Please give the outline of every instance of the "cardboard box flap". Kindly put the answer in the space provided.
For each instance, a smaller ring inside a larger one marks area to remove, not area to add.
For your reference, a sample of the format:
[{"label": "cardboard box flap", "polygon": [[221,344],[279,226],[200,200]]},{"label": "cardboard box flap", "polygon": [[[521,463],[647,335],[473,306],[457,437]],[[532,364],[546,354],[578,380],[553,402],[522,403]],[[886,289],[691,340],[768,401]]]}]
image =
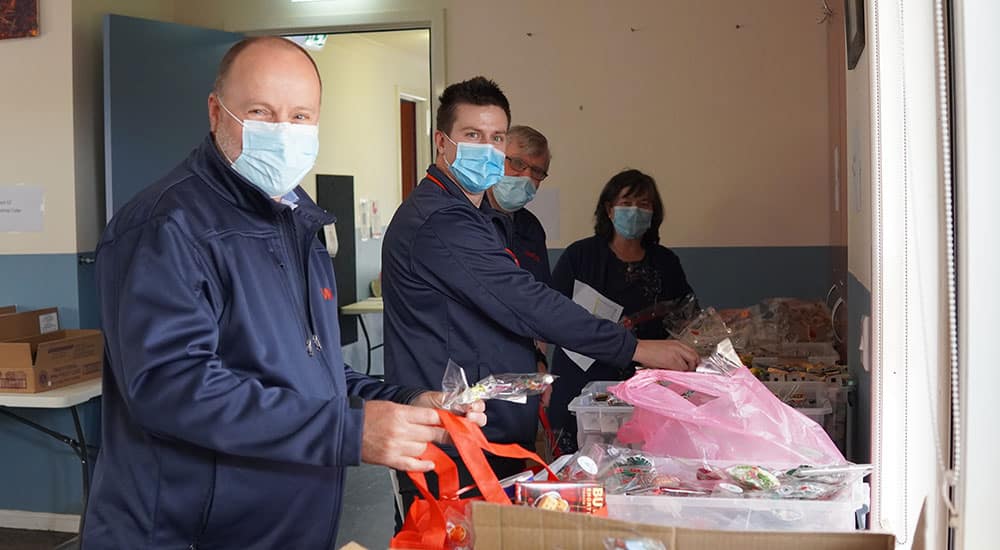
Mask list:
[{"label": "cardboard box flap", "polygon": [[758,531],[740,532],[678,528],[676,532],[676,550],[695,550],[729,548],[738,540],[741,549],[756,550],[790,550],[806,547],[810,550],[891,550],[895,548],[895,540],[892,535],[867,532],[816,533],[810,532],[762,532]]},{"label": "cardboard box flap", "polygon": [[0,315],[0,342],[21,339],[27,337],[59,331],[58,309],[54,308],[46,309]]},{"label": "cardboard box flap", "polygon": [[20,344],[0,343],[0,367],[5,367],[29,365],[33,365],[33,357],[30,346]]},{"label": "cardboard box flap", "polygon": [[[93,330],[89,331],[76,330],[78,331],[61,331],[51,334],[62,334],[62,338],[49,339],[33,345],[34,351],[35,366],[39,368],[61,365],[76,362],[86,358],[99,357],[103,348],[103,339],[100,331]],[[42,335],[38,338],[48,338],[52,335]]]},{"label": "cardboard box flap", "polygon": [[[32,362],[39,366],[48,365],[64,351],[63,347],[69,345],[78,346],[75,352],[75,356],[90,355],[96,354],[95,343],[99,346],[103,347],[100,330],[77,330],[71,329],[53,332],[10,341],[8,344],[30,344]],[[41,349],[41,357],[38,356]]]},{"label": "cardboard box flap", "polygon": [[555,512],[520,506],[502,506],[480,502],[472,505],[476,550],[548,550],[556,548],[591,550],[604,550],[605,537],[624,538],[650,538],[661,541],[671,550],[719,550],[725,548],[739,548],[747,550],[797,550],[804,547],[813,550],[891,550],[896,547],[893,535],[863,532],[823,533],[797,532],[748,532],[687,529],[639,524],[574,513]]},{"label": "cardboard box flap", "polygon": [[605,550],[604,537],[632,538],[641,536],[660,540],[671,550],[677,550],[674,542],[675,530],[671,527],[642,525],[638,530],[636,524],[578,513],[552,512],[524,506],[503,506],[485,503],[475,503],[472,508],[475,539],[475,549],[480,550],[548,550],[559,548],[589,550]]},{"label": "cardboard box flap", "polygon": [[10,305],[8,306],[0,306],[0,315],[10,314],[12,313],[16,313],[16,306]]}]

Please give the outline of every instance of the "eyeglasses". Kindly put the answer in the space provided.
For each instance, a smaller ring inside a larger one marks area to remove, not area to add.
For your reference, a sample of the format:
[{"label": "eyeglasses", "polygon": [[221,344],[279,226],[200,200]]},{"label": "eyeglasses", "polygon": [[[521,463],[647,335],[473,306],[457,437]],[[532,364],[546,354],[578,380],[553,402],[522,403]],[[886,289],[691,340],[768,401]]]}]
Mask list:
[{"label": "eyeglasses", "polygon": [[540,182],[548,177],[548,173],[543,169],[533,166],[522,160],[516,157],[506,156],[507,161],[509,161],[513,169],[519,172],[530,169],[533,178]]}]

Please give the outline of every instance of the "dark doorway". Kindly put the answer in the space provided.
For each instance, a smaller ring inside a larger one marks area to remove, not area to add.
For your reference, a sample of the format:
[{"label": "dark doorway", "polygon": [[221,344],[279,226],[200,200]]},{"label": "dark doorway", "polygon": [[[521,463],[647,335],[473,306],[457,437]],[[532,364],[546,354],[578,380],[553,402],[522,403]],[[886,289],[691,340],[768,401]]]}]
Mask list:
[{"label": "dark doorway", "polygon": [[400,99],[400,108],[401,180],[401,200],[406,200],[417,184],[417,176],[416,121],[416,103],[405,99]]}]

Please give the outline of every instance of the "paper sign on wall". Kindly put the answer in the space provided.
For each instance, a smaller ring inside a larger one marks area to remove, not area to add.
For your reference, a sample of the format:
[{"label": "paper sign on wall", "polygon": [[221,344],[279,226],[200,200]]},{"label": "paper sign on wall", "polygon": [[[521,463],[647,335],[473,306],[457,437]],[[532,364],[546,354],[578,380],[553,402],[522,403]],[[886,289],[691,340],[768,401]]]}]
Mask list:
[{"label": "paper sign on wall", "polygon": [[0,186],[0,233],[7,232],[43,232],[44,201],[44,191],[41,187],[18,185],[16,186]]},{"label": "paper sign on wall", "polygon": [[548,243],[560,240],[560,204],[559,190],[555,188],[542,187],[537,193],[534,198],[525,208],[534,214],[539,220],[545,230]]}]

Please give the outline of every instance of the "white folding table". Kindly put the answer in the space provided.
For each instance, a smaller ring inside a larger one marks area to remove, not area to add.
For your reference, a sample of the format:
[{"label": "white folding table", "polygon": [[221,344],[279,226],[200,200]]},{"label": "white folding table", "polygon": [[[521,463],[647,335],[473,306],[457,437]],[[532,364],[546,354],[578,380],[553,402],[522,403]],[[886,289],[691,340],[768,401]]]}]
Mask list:
[{"label": "white folding table", "polygon": [[340,308],[341,314],[346,315],[354,315],[358,317],[360,325],[366,344],[367,356],[366,375],[371,375],[372,357],[372,351],[383,347],[384,343],[379,343],[373,347],[365,324],[364,317],[365,314],[382,314],[384,310],[383,301],[381,297],[377,298],[370,298],[354,303],[346,305]]},{"label": "white folding table", "polygon": [[[79,530],[81,535],[85,518],[90,485],[90,458],[89,450],[97,448],[87,445],[83,428],[80,419],[78,406],[102,394],[102,380],[99,378],[44,392],[32,394],[0,393],[0,414],[8,417],[54,438],[69,446],[80,460],[82,476],[83,508],[81,513]],[[76,433],[74,437],[60,433],[17,414],[11,410],[18,408],[70,409]],[[66,544],[75,546],[77,541],[73,540]],[[67,547],[63,544],[60,548]]]}]

